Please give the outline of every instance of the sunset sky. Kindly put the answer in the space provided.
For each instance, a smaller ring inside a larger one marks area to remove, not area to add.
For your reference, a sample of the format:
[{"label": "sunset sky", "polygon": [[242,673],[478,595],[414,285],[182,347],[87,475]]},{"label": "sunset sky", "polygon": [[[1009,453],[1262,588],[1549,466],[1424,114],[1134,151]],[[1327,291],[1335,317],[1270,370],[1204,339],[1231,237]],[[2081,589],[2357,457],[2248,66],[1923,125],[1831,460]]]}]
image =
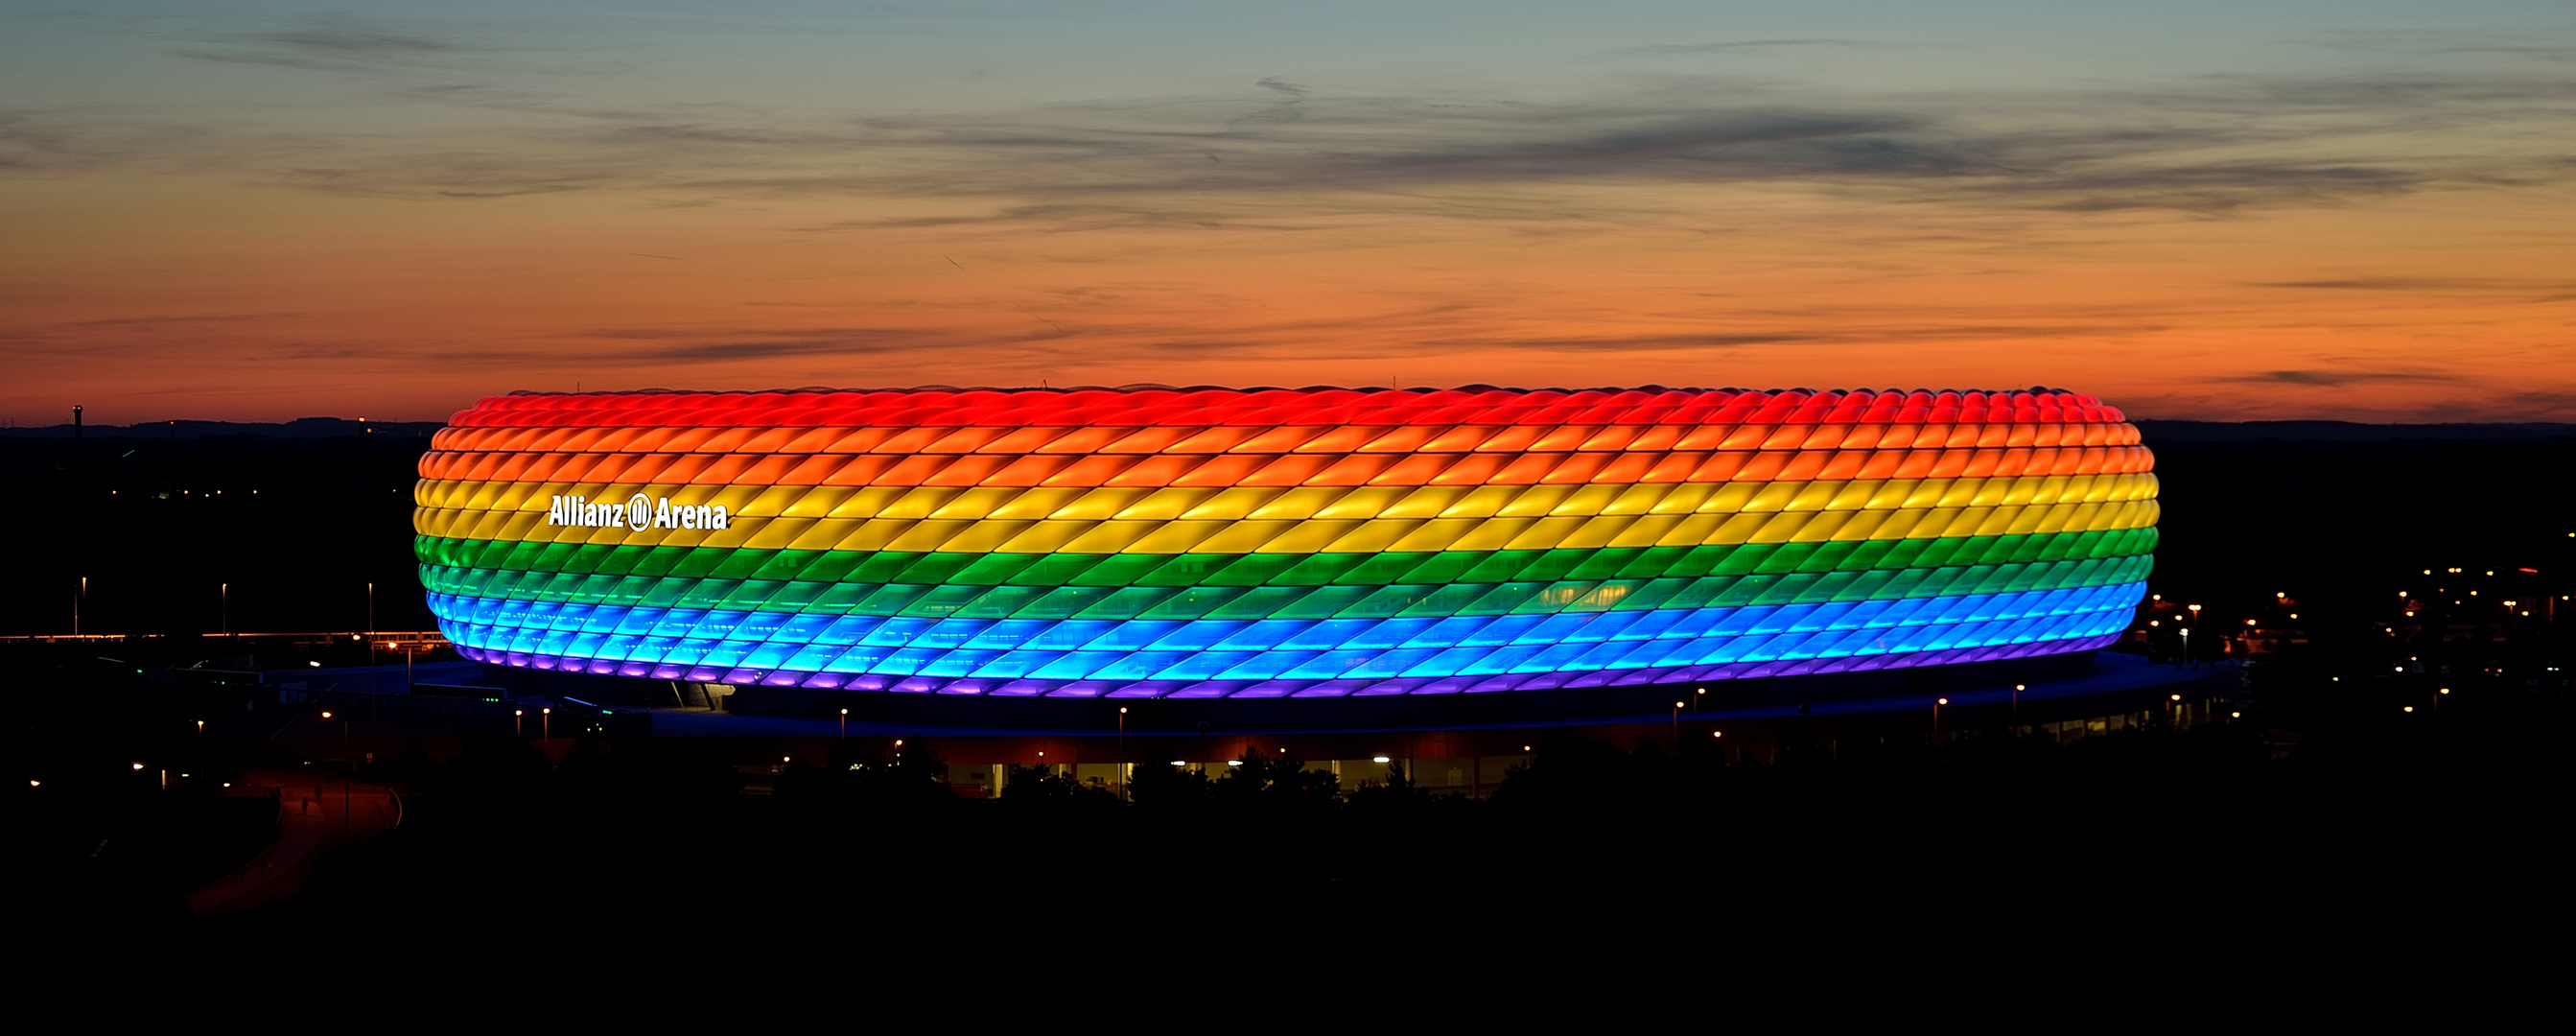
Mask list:
[{"label": "sunset sky", "polygon": [[0,14],[0,419],[57,424],[80,402],[93,422],[358,416],[422,421],[507,390],[1081,384],[1952,387],[2058,386],[2099,394],[2137,417],[2576,421],[2576,6],[2536,2],[1435,3],[1019,2],[4,2]]}]

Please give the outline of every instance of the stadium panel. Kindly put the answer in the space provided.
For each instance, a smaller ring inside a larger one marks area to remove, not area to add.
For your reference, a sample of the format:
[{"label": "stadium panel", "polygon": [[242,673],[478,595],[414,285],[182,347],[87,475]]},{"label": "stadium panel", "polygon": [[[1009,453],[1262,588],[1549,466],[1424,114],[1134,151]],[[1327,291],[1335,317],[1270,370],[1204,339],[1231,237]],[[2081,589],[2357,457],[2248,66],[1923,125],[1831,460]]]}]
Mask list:
[{"label": "stadium panel", "polygon": [[2116,640],[2143,594],[2158,518],[2152,459],[2119,411],[2071,391],[1525,390],[1479,387],[1439,390],[1169,388],[508,394],[459,412],[422,461],[415,524],[423,579],[444,632],[470,659],[532,669],[746,685],[1010,696],[1253,698],[1436,694],[1703,681],[1962,663],[2095,650]]}]

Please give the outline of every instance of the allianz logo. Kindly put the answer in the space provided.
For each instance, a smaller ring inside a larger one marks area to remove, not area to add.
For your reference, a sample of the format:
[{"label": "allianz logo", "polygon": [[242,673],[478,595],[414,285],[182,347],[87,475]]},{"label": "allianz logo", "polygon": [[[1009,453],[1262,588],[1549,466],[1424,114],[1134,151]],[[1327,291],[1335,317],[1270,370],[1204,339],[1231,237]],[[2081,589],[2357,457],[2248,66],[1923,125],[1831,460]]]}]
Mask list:
[{"label": "allianz logo", "polygon": [[654,528],[719,530],[729,528],[729,513],[724,505],[674,505],[668,497],[656,499],[638,492],[625,503],[598,503],[577,495],[556,495],[551,498],[548,526],[608,528],[622,525],[639,532]]}]

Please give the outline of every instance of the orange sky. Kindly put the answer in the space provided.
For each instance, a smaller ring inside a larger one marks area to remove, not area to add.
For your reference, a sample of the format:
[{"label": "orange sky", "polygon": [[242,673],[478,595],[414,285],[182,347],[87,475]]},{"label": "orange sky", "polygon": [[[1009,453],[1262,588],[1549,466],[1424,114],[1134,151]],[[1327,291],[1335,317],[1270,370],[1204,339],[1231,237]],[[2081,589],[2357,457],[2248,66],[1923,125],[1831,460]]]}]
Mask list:
[{"label": "orange sky", "polygon": [[[57,423],[78,402],[95,422],[355,416],[436,420],[484,395],[520,389],[1173,383],[2065,387],[2099,394],[2137,416],[2205,419],[2576,420],[2576,193],[2546,76],[2515,64],[2439,65],[2469,87],[2388,101],[2352,82],[2395,59],[2279,74],[2253,88],[2144,70],[2080,96],[2013,82],[1960,85],[1947,95],[1870,92],[1821,70],[1802,86],[1711,78],[1559,75],[1525,101],[1321,87],[1238,76],[1206,93],[962,95],[949,115],[796,107],[591,111],[564,97],[458,103],[428,92],[439,78],[507,79],[484,68],[392,66],[384,53],[447,53],[344,30],[342,36],[236,32],[208,43],[268,58],[189,59],[155,37],[135,66],[356,88],[289,111],[234,100],[180,119],[182,76],[113,105],[81,106],[76,91],[0,119],[0,414],[16,425]],[[685,93],[649,76],[610,93]],[[2329,102],[2295,94],[2299,82],[2344,90]]]}]

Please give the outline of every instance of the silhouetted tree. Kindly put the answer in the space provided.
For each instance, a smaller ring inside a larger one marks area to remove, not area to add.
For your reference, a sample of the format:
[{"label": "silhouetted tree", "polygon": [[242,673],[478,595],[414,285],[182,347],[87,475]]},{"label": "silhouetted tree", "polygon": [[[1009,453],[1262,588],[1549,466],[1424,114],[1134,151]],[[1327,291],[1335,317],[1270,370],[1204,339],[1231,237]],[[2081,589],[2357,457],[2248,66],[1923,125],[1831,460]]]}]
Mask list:
[{"label": "silhouetted tree", "polygon": [[1134,804],[1151,809],[1196,808],[1213,801],[1215,783],[1201,769],[1164,765],[1142,764],[1136,767],[1128,782],[1128,793]]},{"label": "silhouetted tree", "polygon": [[1225,776],[1216,782],[1215,794],[1218,801],[1237,806],[1259,805],[1273,807],[1328,808],[1338,801],[1339,777],[1326,770],[1305,770],[1303,761],[1285,751],[1270,753],[1247,751],[1240,765],[1230,766]]},{"label": "silhouetted tree", "polygon": [[1347,795],[1348,804],[1352,809],[1365,812],[1383,812],[1416,808],[1431,801],[1434,796],[1428,789],[1421,788],[1413,781],[1400,762],[1389,762],[1386,777],[1378,781],[1367,782]]}]

